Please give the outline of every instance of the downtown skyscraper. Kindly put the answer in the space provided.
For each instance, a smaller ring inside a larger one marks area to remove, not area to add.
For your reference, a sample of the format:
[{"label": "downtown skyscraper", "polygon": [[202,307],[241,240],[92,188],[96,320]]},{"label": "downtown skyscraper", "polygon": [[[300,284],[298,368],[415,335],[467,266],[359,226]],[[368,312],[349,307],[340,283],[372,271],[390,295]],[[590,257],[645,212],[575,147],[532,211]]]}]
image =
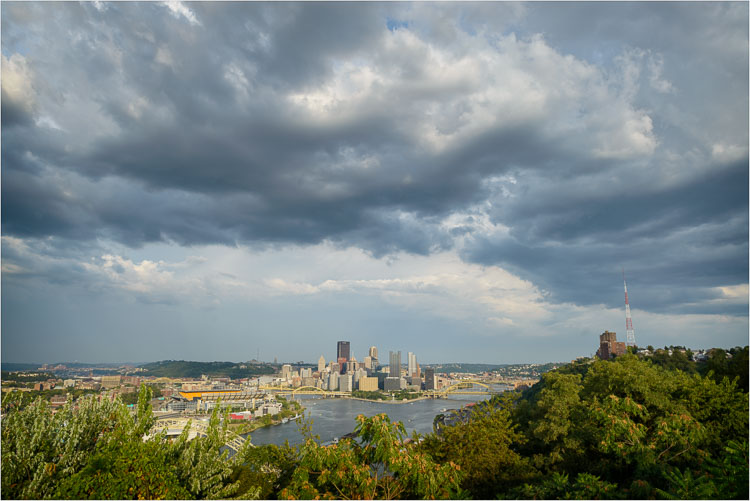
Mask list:
[{"label": "downtown skyscraper", "polygon": [[337,361],[340,367],[340,370],[342,374],[346,372],[346,365],[350,358],[350,341],[338,341],[337,346]]},{"label": "downtown skyscraper", "polygon": [[401,351],[396,352],[390,351],[389,354],[389,377],[396,377],[396,378],[400,377],[401,365]]},{"label": "downtown skyscraper", "polygon": [[418,367],[415,354],[411,352],[408,352],[407,357],[407,367],[408,365],[407,373],[407,377],[417,376],[418,371],[417,367]]}]

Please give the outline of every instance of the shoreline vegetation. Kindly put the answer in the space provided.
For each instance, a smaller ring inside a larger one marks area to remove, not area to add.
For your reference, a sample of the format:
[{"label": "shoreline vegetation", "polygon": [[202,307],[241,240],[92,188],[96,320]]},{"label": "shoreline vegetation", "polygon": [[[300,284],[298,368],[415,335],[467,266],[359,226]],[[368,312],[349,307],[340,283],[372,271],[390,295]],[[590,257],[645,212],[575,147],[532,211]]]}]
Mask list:
[{"label": "shoreline vegetation", "polygon": [[[280,413],[275,415],[269,415],[249,420],[230,420],[228,425],[229,430],[237,434],[242,435],[267,427],[282,424],[284,418],[291,419],[297,416],[302,416],[305,409],[298,401],[292,399],[289,408],[284,407]],[[430,397],[418,395],[418,396],[406,399],[376,398],[369,398],[358,396],[340,396],[335,398],[393,405],[394,404],[406,404],[424,400],[429,400]],[[276,397],[281,401],[287,403],[280,397]],[[384,393],[384,396],[389,397],[390,395]]]}]

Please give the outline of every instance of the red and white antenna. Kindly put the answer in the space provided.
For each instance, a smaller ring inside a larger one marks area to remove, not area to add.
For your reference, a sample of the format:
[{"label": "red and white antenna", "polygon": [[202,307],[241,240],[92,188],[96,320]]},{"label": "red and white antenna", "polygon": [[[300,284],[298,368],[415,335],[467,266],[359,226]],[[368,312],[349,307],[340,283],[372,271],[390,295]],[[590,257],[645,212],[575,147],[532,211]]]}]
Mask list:
[{"label": "red and white antenna", "polygon": [[626,282],[625,278],[624,267],[623,270],[623,277],[625,297],[625,303],[626,325],[626,346],[635,346],[635,341],[634,330],[632,325],[632,321]]}]

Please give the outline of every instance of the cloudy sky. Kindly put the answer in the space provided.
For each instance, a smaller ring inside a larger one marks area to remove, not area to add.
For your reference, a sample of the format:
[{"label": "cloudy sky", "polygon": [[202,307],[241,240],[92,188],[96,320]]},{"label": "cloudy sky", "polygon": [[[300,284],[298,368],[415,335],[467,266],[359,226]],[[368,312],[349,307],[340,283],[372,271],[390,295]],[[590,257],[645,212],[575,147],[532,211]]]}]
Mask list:
[{"label": "cloudy sky", "polygon": [[626,338],[622,268],[627,275],[636,341],[641,345],[734,346],[748,343],[748,3],[214,3],[2,3],[2,360],[7,362],[201,360],[314,360],[334,357],[336,340],[349,340],[360,361],[368,347],[416,352],[420,362],[469,361],[492,363],[563,361],[593,353],[605,328]]}]

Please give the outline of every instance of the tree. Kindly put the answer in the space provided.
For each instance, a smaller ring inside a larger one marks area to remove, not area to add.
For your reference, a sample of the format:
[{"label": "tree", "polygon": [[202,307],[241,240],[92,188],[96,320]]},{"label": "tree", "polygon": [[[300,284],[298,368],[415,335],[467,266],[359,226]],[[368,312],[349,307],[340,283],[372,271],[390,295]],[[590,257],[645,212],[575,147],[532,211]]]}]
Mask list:
[{"label": "tree", "polygon": [[539,467],[549,467],[564,461],[569,462],[576,462],[580,454],[581,441],[576,432],[576,422],[575,418],[581,411],[581,400],[579,395],[582,389],[580,374],[566,374],[555,371],[543,374],[543,388],[537,397],[527,428],[527,436],[533,441],[532,446],[538,452],[533,456],[535,465]]},{"label": "tree", "polygon": [[432,458],[441,463],[451,462],[457,464],[463,472],[461,486],[477,499],[490,499],[523,481],[527,481],[534,476],[535,471],[526,460],[513,448],[525,440],[511,420],[509,408],[514,404],[510,398],[505,398],[496,405],[480,403],[476,405],[467,423],[460,422],[452,426],[443,427],[440,434],[431,434],[425,437],[421,446]]},{"label": "tree", "polygon": [[[529,440],[520,450],[525,456],[538,458],[535,464],[546,477],[558,473],[591,480],[595,477],[604,483],[622,485],[623,489],[611,497],[647,498],[662,495],[678,496],[687,492],[714,498],[744,496],[748,470],[738,458],[747,457],[748,417],[748,397],[737,385],[737,381],[726,378],[718,380],[689,373],[676,367],[658,365],[627,354],[612,361],[598,361],[589,365],[586,371],[575,373],[577,367],[569,366],[545,375],[516,408],[513,417],[521,425]],[[563,491],[543,480],[532,484],[525,492],[530,497],[554,497]],[[730,450],[726,448],[732,441],[738,444]],[[583,473],[594,477],[579,477]]]},{"label": "tree", "polygon": [[392,423],[386,414],[382,414],[367,418],[359,414],[355,431],[358,440],[345,439],[332,446],[320,446],[309,432],[306,440],[298,450],[298,464],[293,473],[289,485],[281,491],[280,497],[291,499],[311,499],[315,498],[338,499],[401,499],[416,498],[429,499],[462,497],[459,467],[453,463],[439,464],[410,444],[403,443],[406,433],[402,423]]},{"label": "tree", "polygon": [[[250,445],[230,459],[220,451],[227,438],[226,425],[220,424],[218,410],[214,412],[208,427],[208,436],[187,441],[188,427],[178,440],[170,443],[163,433],[147,437],[154,423],[150,405],[151,390],[142,385],[136,410],[133,416],[121,401],[92,397],[80,399],[75,406],[71,399],[53,415],[46,401],[39,399],[24,408],[12,397],[3,402],[4,412],[2,431],[2,489],[4,497],[19,499],[84,498],[104,499],[165,498],[223,498],[236,494],[240,485],[229,478],[235,466],[242,463]],[[259,489],[250,489],[244,493],[249,496],[257,495]]]}]

